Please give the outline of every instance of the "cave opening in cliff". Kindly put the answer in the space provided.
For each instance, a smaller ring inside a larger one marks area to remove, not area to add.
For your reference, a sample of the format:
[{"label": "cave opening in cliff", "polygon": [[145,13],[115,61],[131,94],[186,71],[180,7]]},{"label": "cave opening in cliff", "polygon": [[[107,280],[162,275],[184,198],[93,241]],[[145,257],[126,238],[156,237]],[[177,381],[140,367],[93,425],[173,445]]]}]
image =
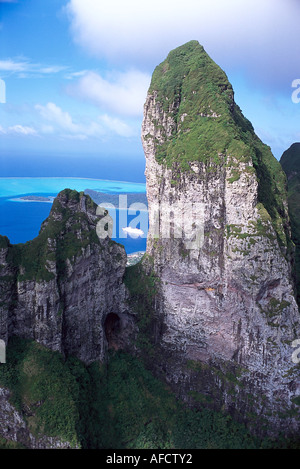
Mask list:
[{"label": "cave opening in cliff", "polygon": [[109,313],[106,318],[105,320],[104,327],[105,334],[109,349],[113,349],[117,350],[119,347],[118,340],[121,327],[121,323],[120,318],[116,313]]}]

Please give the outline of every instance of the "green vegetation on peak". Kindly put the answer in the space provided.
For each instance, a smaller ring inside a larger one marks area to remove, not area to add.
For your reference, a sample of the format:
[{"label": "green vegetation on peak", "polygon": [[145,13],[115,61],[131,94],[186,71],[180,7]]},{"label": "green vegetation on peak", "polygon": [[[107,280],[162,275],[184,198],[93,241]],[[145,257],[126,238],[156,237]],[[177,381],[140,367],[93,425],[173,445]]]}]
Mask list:
[{"label": "green vegetation on peak", "polygon": [[[223,104],[218,98],[218,94],[224,93],[222,97],[230,107],[232,101],[233,91],[226,75],[207,54],[202,46],[196,41],[191,41],[186,44],[170,52],[165,61],[158,65],[154,71],[150,85],[149,92],[156,91],[158,100],[165,111],[168,112],[170,105],[185,105],[184,111],[191,110],[191,103],[198,107],[196,111],[210,114],[213,111],[219,113],[224,110]],[[191,97],[193,98],[193,103],[188,102]]]},{"label": "green vegetation on peak", "polygon": [[295,259],[294,272],[296,280],[297,298],[298,305],[300,306],[300,143],[294,143],[289,149],[284,152],[280,160],[282,167],[286,174],[288,182],[288,198],[289,214],[291,222],[292,239],[295,245]]},{"label": "green vegetation on peak", "polygon": [[96,213],[97,205],[91,198],[89,195],[84,193],[83,191],[79,192],[75,190],[69,189],[68,188],[61,191],[54,200],[52,209],[50,213],[50,217],[54,211],[59,211],[63,212],[67,207],[69,210],[74,209],[81,210],[77,207],[79,204],[83,197],[85,200],[86,208]]},{"label": "green vegetation on peak", "polygon": [[0,249],[4,248],[8,248],[10,245],[9,239],[5,236],[0,235]]},{"label": "green vegetation on peak", "polygon": [[[54,275],[49,267],[51,262],[55,262],[58,274],[64,275],[66,259],[70,260],[90,244],[99,244],[99,239],[96,233],[95,227],[91,227],[91,223],[85,211],[80,209],[80,200],[85,196],[86,209],[91,208],[96,219],[96,209],[97,205],[88,196],[74,190],[66,189],[59,193],[53,203],[49,217],[43,223],[39,235],[35,238],[23,244],[11,245],[8,255],[8,260],[18,269],[19,273],[18,279],[23,280],[48,281],[54,278]],[[2,244],[5,242],[0,238]]]},{"label": "green vegetation on peak", "polygon": [[[183,171],[190,171],[191,163],[196,161],[203,162],[209,171],[216,171],[219,166],[226,165],[236,172],[229,182],[234,182],[239,179],[239,162],[249,164],[249,170],[255,171],[258,182],[258,202],[262,203],[270,215],[280,244],[288,253],[290,248],[288,221],[285,206],[286,196],[286,178],[280,164],[272,154],[270,148],[261,141],[255,133],[251,122],[243,116],[241,109],[234,101],[234,92],[225,73],[209,56],[197,41],[191,41],[170,52],[166,59],[154,71],[148,94],[153,95],[162,119],[153,123],[160,134],[160,139],[154,138],[155,146],[155,155],[157,162],[170,168],[177,174]],[[173,122],[172,132],[167,134],[163,123],[163,113],[170,118],[168,122]]]},{"label": "green vegetation on peak", "polygon": [[197,41],[192,41],[170,52],[167,58],[154,71],[150,85],[149,92],[155,94],[155,98],[161,109],[173,119],[174,125],[171,136],[165,136],[165,143],[156,145],[156,157],[159,162],[171,167],[174,162],[180,163],[181,169],[189,169],[189,162],[197,160],[204,161],[212,160],[219,161],[219,153],[224,153],[228,146],[227,129],[216,125],[216,121],[227,121],[225,114],[229,115],[233,100],[233,91],[225,73],[212,60]]}]

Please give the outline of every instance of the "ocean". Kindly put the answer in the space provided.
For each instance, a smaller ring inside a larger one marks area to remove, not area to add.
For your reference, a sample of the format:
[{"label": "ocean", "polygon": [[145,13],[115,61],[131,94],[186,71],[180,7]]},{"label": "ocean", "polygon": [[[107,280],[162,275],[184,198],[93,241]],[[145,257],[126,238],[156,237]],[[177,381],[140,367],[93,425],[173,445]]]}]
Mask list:
[{"label": "ocean", "polygon": [[[88,190],[102,193],[101,206],[111,202],[113,194],[122,196],[122,203],[126,202],[126,194],[130,194],[130,208],[136,193],[137,201],[141,201],[141,195],[145,195],[146,188],[144,183],[82,178],[58,177],[6,177],[0,179],[0,234],[8,237],[12,244],[24,243],[34,238],[38,235],[41,224],[48,216],[52,205],[51,198],[55,197],[60,191],[66,188],[82,191]],[[124,245],[127,254],[146,250],[146,240],[148,227],[147,206],[142,210],[132,210],[120,209],[118,205],[114,205],[115,209],[109,209],[109,213],[114,218],[115,227],[112,239]],[[130,233],[130,230],[124,231],[126,227],[141,229],[143,234],[139,236]],[[44,197],[47,201],[42,200],[36,201],[34,197]],[[29,195],[34,198],[25,200]],[[104,199],[107,193],[107,200]]]}]

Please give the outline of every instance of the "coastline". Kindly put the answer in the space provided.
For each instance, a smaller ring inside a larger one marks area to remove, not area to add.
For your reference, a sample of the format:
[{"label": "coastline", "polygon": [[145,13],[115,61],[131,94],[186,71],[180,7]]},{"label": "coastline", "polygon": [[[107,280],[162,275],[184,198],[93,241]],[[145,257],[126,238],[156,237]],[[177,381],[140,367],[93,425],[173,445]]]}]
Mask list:
[{"label": "coastline", "polygon": [[[54,196],[52,197],[49,196],[48,198],[44,197],[44,198],[36,196],[23,196],[25,197],[14,198],[8,199],[8,201],[13,202],[31,202],[46,203],[50,203],[52,204],[55,198]],[[45,200],[42,200],[43,199]]]},{"label": "coastline", "polygon": [[127,260],[126,267],[128,267],[132,266],[136,264],[141,260],[144,255],[146,251],[139,251],[129,254],[127,254]]},{"label": "coastline", "polygon": [[15,179],[13,180],[19,179],[23,180],[34,179],[63,179],[82,180],[95,181],[114,182],[121,183],[138,185],[145,186],[146,184],[142,182],[136,182],[121,180],[106,179],[92,178],[81,177],[63,176],[49,176],[51,177],[44,176],[38,177],[40,176],[19,176],[15,177],[11,176],[7,177],[1,177],[0,175],[0,181],[2,180]]}]

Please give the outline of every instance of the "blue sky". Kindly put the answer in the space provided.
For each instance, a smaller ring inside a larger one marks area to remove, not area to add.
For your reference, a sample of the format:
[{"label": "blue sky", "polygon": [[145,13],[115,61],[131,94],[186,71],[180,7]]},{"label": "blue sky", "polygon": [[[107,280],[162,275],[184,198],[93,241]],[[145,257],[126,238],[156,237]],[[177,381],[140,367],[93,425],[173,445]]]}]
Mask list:
[{"label": "blue sky", "polygon": [[142,172],[144,160],[140,137],[144,101],[154,67],[164,59],[170,50],[192,39],[198,40],[217,64],[226,72],[234,88],[236,101],[263,141],[269,145],[277,159],[294,141],[300,141],[300,103],[292,101],[293,81],[300,78],[300,2],[296,0],[209,0],[186,0],[182,2],[167,0],[153,0],[149,3],[133,0],[113,0],[106,2],[98,0],[0,0],[0,77],[6,84],[6,103],[0,103],[0,155],[2,159],[14,157],[14,164],[26,164],[26,159],[34,155],[51,165],[57,155],[72,168],[72,161],[84,157],[99,161],[112,158],[116,165],[136,162]]}]

